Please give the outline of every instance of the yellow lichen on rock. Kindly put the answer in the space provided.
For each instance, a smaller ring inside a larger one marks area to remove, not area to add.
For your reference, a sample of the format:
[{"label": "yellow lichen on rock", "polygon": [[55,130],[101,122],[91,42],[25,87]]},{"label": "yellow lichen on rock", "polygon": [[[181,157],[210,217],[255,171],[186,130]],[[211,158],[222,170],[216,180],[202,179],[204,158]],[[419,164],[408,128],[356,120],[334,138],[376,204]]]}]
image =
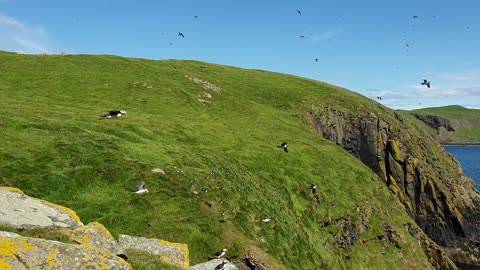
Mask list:
[{"label": "yellow lichen on rock", "polygon": [[46,204],[63,212],[69,216],[73,219],[78,222],[82,222],[81,221],[79,217],[76,213],[76,212],[69,208],[63,206],[48,202],[48,201],[37,199],[38,200]]},{"label": "yellow lichen on rock", "polygon": [[118,244],[111,234],[101,223],[97,222],[93,222],[86,225],[73,230],[69,229],[64,229],[61,231],[69,236],[71,240],[81,245],[89,246],[110,251],[111,252],[115,252],[115,246]]},{"label": "yellow lichen on rock", "polygon": [[0,232],[0,269],[68,269],[72,270],[89,269],[132,269],[130,265],[122,259],[110,252],[92,247],[73,244],[68,244],[55,241],[25,237],[12,233],[4,232]]},{"label": "yellow lichen on rock", "polygon": [[184,244],[170,242],[163,240],[149,238],[124,235],[120,234],[118,241],[119,245],[118,246],[117,253],[123,253],[127,250],[135,250],[144,251],[157,256],[165,263],[179,267],[182,269],[189,269],[190,266],[188,245]]},{"label": "yellow lichen on rock", "polygon": [[175,243],[163,240],[160,240],[160,244],[162,245],[169,246],[173,246],[178,248],[183,251],[184,256],[183,260],[183,264],[181,267],[185,269],[187,269],[190,267],[189,256],[189,252],[188,245],[186,244],[179,243]]},{"label": "yellow lichen on rock", "polygon": [[8,191],[12,192],[16,192],[19,193],[24,194],[23,191],[17,188],[13,187],[0,187],[0,190]]},{"label": "yellow lichen on rock", "polygon": [[398,161],[402,160],[401,153],[401,152],[398,145],[397,141],[391,139],[388,141],[391,146],[391,153],[395,160]]}]

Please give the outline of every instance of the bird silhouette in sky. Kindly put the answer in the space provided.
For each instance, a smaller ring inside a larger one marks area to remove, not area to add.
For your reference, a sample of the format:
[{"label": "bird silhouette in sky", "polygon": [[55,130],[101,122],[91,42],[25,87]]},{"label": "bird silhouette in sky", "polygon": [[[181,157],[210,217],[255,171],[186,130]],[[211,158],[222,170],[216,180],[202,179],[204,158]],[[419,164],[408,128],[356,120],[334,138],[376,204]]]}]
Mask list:
[{"label": "bird silhouette in sky", "polygon": [[425,79],[424,79],[422,83],[420,84],[422,85],[426,85],[429,89],[430,87],[430,82]]},{"label": "bird silhouette in sky", "polygon": [[184,34],[182,32],[178,32],[178,36],[181,36],[179,37],[185,38]]},{"label": "bird silhouette in sky", "polygon": [[302,12],[298,9],[296,9],[297,13],[301,16],[302,16]]},{"label": "bird silhouette in sky", "polygon": [[318,58],[315,58],[315,62],[318,62]]}]

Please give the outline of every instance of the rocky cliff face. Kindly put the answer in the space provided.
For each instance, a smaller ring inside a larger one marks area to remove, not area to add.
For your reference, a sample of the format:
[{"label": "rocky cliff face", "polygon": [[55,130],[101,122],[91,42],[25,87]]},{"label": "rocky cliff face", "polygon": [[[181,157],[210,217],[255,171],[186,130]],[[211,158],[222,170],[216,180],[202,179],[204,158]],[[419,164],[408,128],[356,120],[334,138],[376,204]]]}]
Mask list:
[{"label": "rocky cliff face", "polygon": [[[383,119],[372,113],[361,111],[354,112],[344,111],[332,108],[325,108],[319,110],[306,113],[307,120],[318,134],[342,147],[367,165],[382,178],[390,189],[404,205],[408,213],[429,237],[443,247],[461,248],[462,250],[473,254],[480,240],[480,193],[475,188],[473,180],[465,177],[459,163],[428,135],[416,129],[399,115],[393,111],[384,109],[385,115]],[[471,256],[474,263],[480,262],[480,257]]]}]

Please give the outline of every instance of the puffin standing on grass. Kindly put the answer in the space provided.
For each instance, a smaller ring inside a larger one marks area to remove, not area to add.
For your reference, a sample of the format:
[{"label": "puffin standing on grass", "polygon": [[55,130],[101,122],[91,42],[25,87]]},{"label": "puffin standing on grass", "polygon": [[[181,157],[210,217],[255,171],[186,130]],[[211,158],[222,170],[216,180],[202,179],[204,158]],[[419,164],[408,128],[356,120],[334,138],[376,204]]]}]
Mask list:
[{"label": "puffin standing on grass", "polygon": [[222,250],[215,253],[215,257],[218,259],[224,257],[227,251],[227,249],[226,248],[222,249]]},{"label": "puffin standing on grass", "polygon": [[99,120],[112,119],[116,119],[122,117],[122,116],[127,114],[127,111],[123,110],[113,110],[100,117]]}]

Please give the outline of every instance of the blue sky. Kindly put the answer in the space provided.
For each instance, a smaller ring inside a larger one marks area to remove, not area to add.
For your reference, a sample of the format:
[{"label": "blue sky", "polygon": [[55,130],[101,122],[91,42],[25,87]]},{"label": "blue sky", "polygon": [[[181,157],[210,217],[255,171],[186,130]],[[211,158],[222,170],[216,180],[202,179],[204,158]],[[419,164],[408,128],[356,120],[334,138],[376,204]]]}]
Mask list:
[{"label": "blue sky", "polygon": [[[0,0],[0,50],[34,53],[108,54],[151,59],[191,59],[246,68],[261,69],[297,75],[339,85],[374,99],[381,96],[380,102],[393,109],[408,109],[456,104],[480,109],[480,0],[449,0],[357,1],[273,1],[183,0],[169,1],[49,0],[42,1]],[[424,78],[432,82],[430,90],[419,84]],[[178,36],[178,31],[184,33],[185,39]]]}]

